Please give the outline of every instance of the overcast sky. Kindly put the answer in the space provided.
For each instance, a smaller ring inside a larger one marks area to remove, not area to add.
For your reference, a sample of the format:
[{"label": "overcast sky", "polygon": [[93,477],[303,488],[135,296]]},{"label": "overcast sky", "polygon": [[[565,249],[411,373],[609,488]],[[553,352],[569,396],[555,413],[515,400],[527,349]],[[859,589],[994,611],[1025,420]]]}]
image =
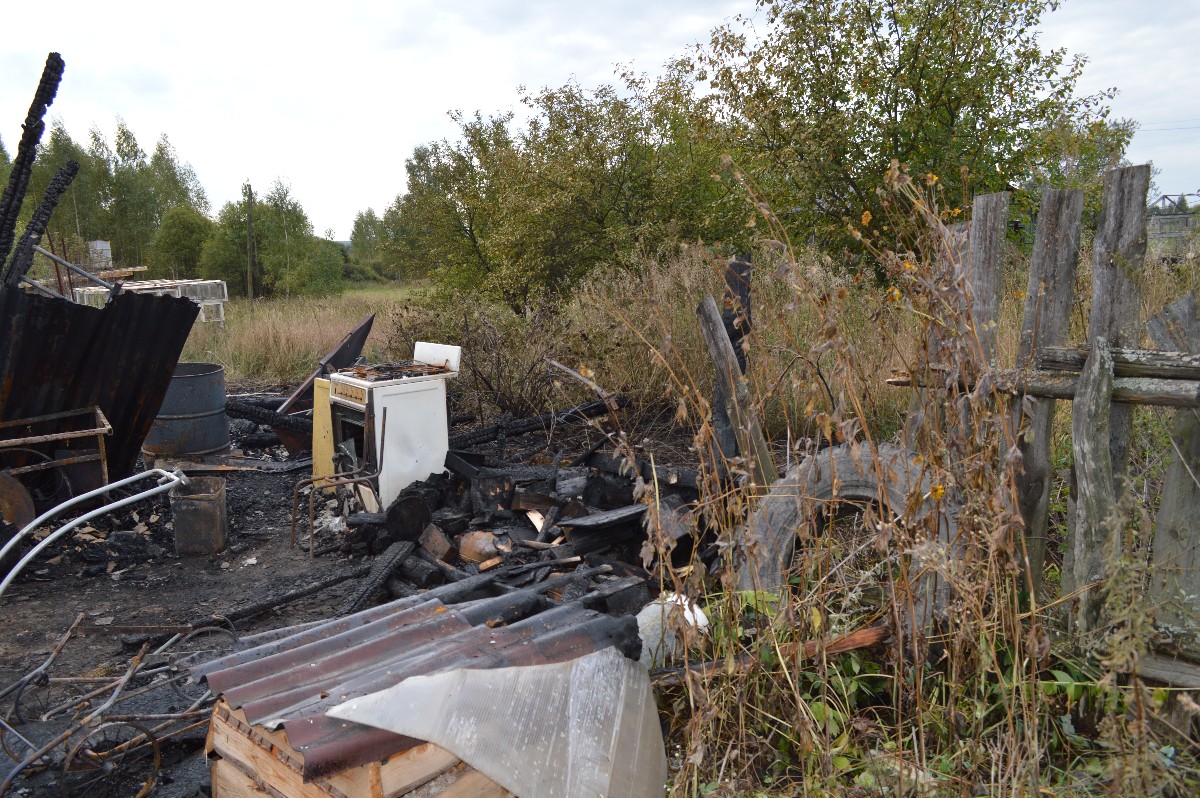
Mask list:
[{"label": "overcast sky", "polygon": [[[165,132],[183,160],[192,163],[216,212],[249,179],[259,192],[283,178],[306,209],[318,234],[332,228],[336,238],[348,239],[354,214],[371,206],[381,213],[405,185],[404,161],[416,145],[456,134],[448,110],[494,113],[517,109],[517,87],[559,86],[573,78],[586,87],[614,80],[614,64],[625,63],[650,74],[734,14],[753,13],[753,0],[615,0],[592,2],[541,0],[362,0],[273,2],[212,0],[204,4],[60,0],[50,5],[9,3],[0,17],[5,45],[0,53],[0,137],[12,154],[47,51],[58,50],[66,60],[65,78],[50,112],[81,143],[95,125],[111,140],[117,117],[123,118],[148,152]],[[1153,160],[1160,171],[1157,187],[1171,193],[1200,191],[1200,82],[1190,46],[1200,39],[1200,0],[1160,0],[1152,5],[1116,0],[1070,0],[1046,22],[1043,43],[1089,54],[1083,89],[1121,88],[1113,111],[1143,123],[1129,154],[1135,162]]]}]

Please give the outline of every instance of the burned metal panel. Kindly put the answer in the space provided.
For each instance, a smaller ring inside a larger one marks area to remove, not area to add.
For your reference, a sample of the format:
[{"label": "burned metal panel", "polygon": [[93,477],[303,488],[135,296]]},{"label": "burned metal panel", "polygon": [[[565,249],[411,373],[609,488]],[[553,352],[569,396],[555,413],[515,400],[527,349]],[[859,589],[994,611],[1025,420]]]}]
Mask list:
[{"label": "burned metal panel", "polygon": [[113,426],[113,435],[106,447],[110,478],[132,475],[141,445],[154,421],[199,308],[188,299],[125,293],[112,298],[103,310],[29,294],[7,285],[0,288],[0,421],[98,405]]},{"label": "burned metal panel", "polygon": [[[323,713],[343,701],[391,687],[407,678],[459,668],[490,668],[560,662],[613,646],[630,654],[637,647],[636,624],[631,618],[612,618],[574,603],[539,611],[543,606],[514,594],[447,605],[427,596],[414,597],[321,624],[307,625],[284,637],[263,636],[263,645],[191,668],[193,676],[205,676],[212,691],[222,693],[230,706],[244,710],[250,723],[285,727],[290,745],[304,757],[304,777],[313,778],[394,755],[416,745],[416,740],[377,729],[328,717]],[[523,617],[510,625],[495,625],[503,619]]]}]

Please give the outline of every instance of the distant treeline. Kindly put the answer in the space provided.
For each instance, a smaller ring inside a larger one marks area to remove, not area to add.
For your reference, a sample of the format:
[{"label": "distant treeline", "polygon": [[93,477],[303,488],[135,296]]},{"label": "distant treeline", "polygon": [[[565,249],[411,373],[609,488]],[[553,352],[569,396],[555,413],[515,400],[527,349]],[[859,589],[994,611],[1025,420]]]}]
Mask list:
[{"label": "distant treeline", "polygon": [[[79,173],[53,215],[42,245],[73,261],[87,262],[86,241],[111,240],[114,266],[145,266],[147,278],[212,278],[226,280],[232,293],[245,295],[247,272],[247,190],[239,203],[227,203],[213,221],[205,192],[191,166],[180,160],[165,134],[148,156],[126,124],[119,120],[112,143],[97,129],[91,130],[86,147],[76,142],[59,122],[40,145],[23,211],[26,220],[58,167],[73,159],[80,164]],[[314,236],[311,222],[286,185],[277,181],[264,196],[256,198],[253,209],[253,278],[255,294],[322,294],[340,290],[348,265],[342,245]],[[6,180],[12,160],[0,141],[0,181]]]}]

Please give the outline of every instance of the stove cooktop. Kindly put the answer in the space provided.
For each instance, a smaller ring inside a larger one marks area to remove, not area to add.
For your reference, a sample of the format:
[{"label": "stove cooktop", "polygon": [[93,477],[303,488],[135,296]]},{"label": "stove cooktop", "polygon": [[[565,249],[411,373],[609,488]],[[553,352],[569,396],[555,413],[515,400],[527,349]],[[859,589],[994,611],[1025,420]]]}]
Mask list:
[{"label": "stove cooktop", "polygon": [[348,367],[340,370],[332,376],[359,380],[372,383],[401,380],[411,378],[450,373],[450,369],[445,365],[424,363],[417,361],[406,361],[402,362],[391,362]]}]

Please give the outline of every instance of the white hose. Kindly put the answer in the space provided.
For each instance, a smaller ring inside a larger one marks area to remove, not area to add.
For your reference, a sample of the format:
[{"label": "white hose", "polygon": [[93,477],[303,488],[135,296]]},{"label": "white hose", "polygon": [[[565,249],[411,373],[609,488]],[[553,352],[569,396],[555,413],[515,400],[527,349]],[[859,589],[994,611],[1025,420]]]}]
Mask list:
[{"label": "white hose", "polygon": [[70,499],[44,513],[25,527],[0,549],[0,561],[22,539],[28,536],[44,523],[72,506],[104,494],[116,488],[153,476],[159,476],[158,485],[145,491],[102,506],[71,521],[48,535],[31,549],[9,572],[0,583],[0,598],[16,576],[47,547],[86,521],[132,503],[163,492],[176,486],[189,484],[187,478],[179,469],[171,472],[155,468]]}]

